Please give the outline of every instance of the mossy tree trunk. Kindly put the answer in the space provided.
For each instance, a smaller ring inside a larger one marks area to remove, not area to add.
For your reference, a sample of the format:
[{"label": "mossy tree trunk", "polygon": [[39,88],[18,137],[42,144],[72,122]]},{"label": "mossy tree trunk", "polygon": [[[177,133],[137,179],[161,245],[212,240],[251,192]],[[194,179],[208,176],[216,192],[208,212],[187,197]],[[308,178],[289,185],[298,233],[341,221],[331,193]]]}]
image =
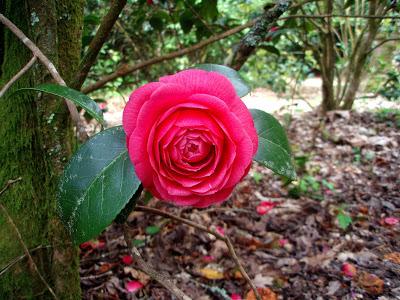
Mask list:
[{"label": "mossy tree trunk", "polygon": [[[50,77],[43,66],[37,62],[32,69],[21,78],[14,85],[0,101],[0,185],[3,186],[7,180],[22,177],[21,181],[8,190],[0,199],[12,217],[29,249],[39,246],[51,247],[35,251],[32,255],[42,274],[61,299],[80,299],[80,291],[77,249],[72,245],[57,216],[56,209],[56,189],[58,178],[76,143],[66,107],[62,100],[28,92],[13,93],[17,89],[52,81]],[[55,64],[66,81],[71,81],[79,63],[84,0],[0,0],[0,8],[3,14],[18,26]],[[28,265],[27,260],[23,259],[0,277],[0,299],[43,298],[51,298],[50,294],[33,270]],[[10,79],[33,55],[8,29],[1,28],[0,49],[1,75],[0,86]],[[14,231],[4,216],[0,214],[0,269],[16,257],[24,253]]]}]

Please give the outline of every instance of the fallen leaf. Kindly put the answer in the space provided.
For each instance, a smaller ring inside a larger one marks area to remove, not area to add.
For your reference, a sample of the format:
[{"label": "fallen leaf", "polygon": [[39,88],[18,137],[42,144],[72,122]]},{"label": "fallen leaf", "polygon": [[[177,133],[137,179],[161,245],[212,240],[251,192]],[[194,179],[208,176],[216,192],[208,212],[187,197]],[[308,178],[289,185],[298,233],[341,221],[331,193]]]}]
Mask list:
[{"label": "fallen leaf", "polygon": [[[258,293],[259,293],[262,300],[277,300],[277,294],[272,291],[271,289],[267,288],[257,288]],[[253,290],[250,290],[247,294],[245,299],[248,300],[256,300],[256,297]]]},{"label": "fallen leaf", "polygon": [[399,264],[400,264],[400,252],[391,252],[393,253],[389,253],[385,255],[384,254],[384,259],[387,260],[388,260],[394,263]]},{"label": "fallen leaf", "polygon": [[357,279],[357,281],[358,285],[370,294],[373,295],[379,295],[383,293],[384,283],[384,281],[377,276],[376,275],[365,272],[361,272]]},{"label": "fallen leaf", "polygon": [[115,264],[107,263],[103,263],[97,270],[97,274],[101,274],[107,272],[115,266]]},{"label": "fallen leaf", "polygon": [[274,278],[270,276],[265,276],[261,274],[257,274],[254,279],[253,282],[257,287],[264,287],[271,286],[274,282]]},{"label": "fallen leaf", "polygon": [[224,276],[223,272],[210,268],[204,268],[199,270],[200,274],[204,277],[211,280],[219,280],[224,278]]}]

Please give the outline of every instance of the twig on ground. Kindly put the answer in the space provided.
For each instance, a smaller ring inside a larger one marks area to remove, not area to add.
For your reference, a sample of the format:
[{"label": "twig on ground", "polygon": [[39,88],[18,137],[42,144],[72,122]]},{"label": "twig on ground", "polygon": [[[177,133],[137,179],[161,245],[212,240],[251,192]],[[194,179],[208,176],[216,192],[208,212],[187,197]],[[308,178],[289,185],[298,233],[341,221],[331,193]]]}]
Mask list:
[{"label": "twig on ground", "polygon": [[[2,23],[9,29],[22,41],[24,45],[32,51],[32,52],[41,62],[47,69],[53,78],[57,83],[61,85],[66,86],[65,82],[58,72],[54,65],[43,53],[20,29],[7,18],[2,14],[0,12],[0,22]],[[65,99],[66,103],[72,119],[77,127],[78,135],[82,140],[87,140],[88,136],[80,116],[78,111],[75,105],[71,100]]]},{"label": "twig on ground", "polygon": [[257,300],[261,300],[261,298],[256,287],[244,269],[235,251],[232,243],[230,239],[227,235],[223,235],[214,230],[202,225],[196,223],[189,220],[169,213],[158,209],[144,206],[136,206],[135,209],[137,211],[147,212],[169,218],[180,222],[208,233],[214,236],[218,239],[225,242],[227,246],[231,256],[240,272],[247,282],[255,294]]},{"label": "twig on ground", "polygon": [[[15,232],[19,241],[21,244],[30,264],[30,265],[38,275],[40,279],[47,288],[54,298],[54,299],[58,299],[57,295],[55,293],[44,278],[39,271],[37,266],[32,257],[30,254],[29,250],[25,244],[19,231],[16,225],[11,217],[8,212],[5,206],[1,203],[0,204],[0,209],[2,210],[8,221],[8,222]],[[6,184],[4,188],[0,191],[0,196],[13,184],[17,182],[22,180],[22,178],[21,177],[14,180],[9,180]]]},{"label": "twig on ground", "polygon": [[158,270],[156,270],[144,260],[141,256],[139,251],[136,247],[132,246],[132,243],[129,232],[129,226],[126,224],[124,224],[124,236],[127,246],[131,251],[132,256],[140,269],[167,289],[180,300],[191,300],[191,298],[189,297],[182,291],[171,281],[169,277]]},{"label": "twig on ground", "polygon": [[107,271],[107,272],[99,274],[86,276],[83,276],[79,279],[84,280],[92,280],[104,277],[106,277],[113,274],[113,271]]},{"label": "twig on ground", "polygon": [[27,64],[15,75],[7,82],[1,90],[0,93],[0,99],[12,85],[15,82],[24,74],[31,68],[36,61],[37,60],[36,56],[33,56]]}]

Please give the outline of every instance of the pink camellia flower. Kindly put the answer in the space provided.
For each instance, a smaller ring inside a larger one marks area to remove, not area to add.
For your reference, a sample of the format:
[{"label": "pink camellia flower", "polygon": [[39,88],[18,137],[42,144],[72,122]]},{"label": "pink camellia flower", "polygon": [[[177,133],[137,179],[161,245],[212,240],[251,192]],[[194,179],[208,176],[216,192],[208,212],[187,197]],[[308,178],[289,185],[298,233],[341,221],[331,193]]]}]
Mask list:
[{"label": "pink camellia flower", "polygon": [[278,205],[278,203],[274,202],[266,201],[262,201],[256,208],[256,210],[259,215],[263,215],[267,213],[273,209],[274,207]]},{"label": "pink camellia flower", "polygon": [[146,189],[159,199],[182,206],[206,207],[212,204],[222,202],[228,198],[236,184],[248,173],[253,157],[257,151],[258,139],[251,114],[242,101],[237,95],[233,86],[229,80],[219,73],[200,70],[185,70],[173,75],[160,78],[158,82],[149,83],[134,91],[131,95],[123,113],[123,125],[127,138],[127,148],[137,175]]},{"label": "pink camellia flower", "polygon": [[135,293],[136,292],[142,288],[143,288],[144,285],[141,282],[137,281],[129,281],[125,283],[125,289],[129,292]]}]

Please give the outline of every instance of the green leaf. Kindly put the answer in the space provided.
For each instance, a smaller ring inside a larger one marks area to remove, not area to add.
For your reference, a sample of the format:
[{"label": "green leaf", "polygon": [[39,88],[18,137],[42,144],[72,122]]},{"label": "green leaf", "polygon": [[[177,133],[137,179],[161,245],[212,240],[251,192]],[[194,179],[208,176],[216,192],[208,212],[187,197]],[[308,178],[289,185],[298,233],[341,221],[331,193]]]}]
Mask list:
[{"label": "green leaf", "polygon": [[145,232],[150,235],[154,235],[158,233],[159,231],[160,233],[160,227],[153,225],[154,226],[149,226],[145,228]]},{"label": "green leaf", "polygon": [[202,18],[210,21],[216,19],[218,15],[218,13],[217,0],[202,0],[200,4],[199,11],[199,13]]},{"label": "green leaf", "polygon": [[94,118],[101,123],[104,123],[103,113],[99,107],[96,102],[86,95],[76,90],[72,89],[68,87],[55,84],[45,83],[47,84],[42,84],[32,88],[22,88],[17,91],[26,90],[31,90],[48,93],[54,95],[69,99],[77,105],[81,107]]},{"label": "green leaf", "polygon": [[141,239],[135,239],[132,241],[132,245],[138,248],[145,246],[145,240]]},{"label": "green leaf", "polygon": [[338,223],[340,228],[344,230],[348,228],[348,226],[352,223],[352,219],[349,215],[345,214],[342,210],[340,210],[337,216]]},{"label": "green leaf", "polygon": [[246,84],[237,71],[229,67],[221,65],[213,64],[200,64],[195,66],[195,68],[204,70],[209,71],[217,72],[225,76],[230,80],[234,87],[239,97],[242,97],[246,95],[250,92],[250,87]]},{"label": "green leaf", "polygon": [[185,34],[189,33],[194,25],[192,13],[191,12],[187,10],[188,11],[184,11],[180,16],[179,22],[182,29]]},{"label": "green leaf", "polygon": [[264,45],[262,46],[261,47],[261,48],[269,52],[277,55],[280,56],[280,51],[275,47],[271,45]]},{"label": "green leaf", "polygon": [[291,155],[290,146],[284,129],[276,119],[271,115],[263,111],[256,109],[250,109],[254,121],[258,136],[259,142],[255,160],[263,164],[268,168],[278,174],[286,177],[292,180],[296,180],[296,172],[291,160]]},{"label": "green leaf", "polygon": [[109,225],[126,205],[139,188],[140,182],[129,159],[126,147],[125,135],[122,126],[108,129],[97,134],[80,147],[68,164],[60,180],[57,203],[59,214],[74,242],[78,244],[97,236],[105,227]]}]

